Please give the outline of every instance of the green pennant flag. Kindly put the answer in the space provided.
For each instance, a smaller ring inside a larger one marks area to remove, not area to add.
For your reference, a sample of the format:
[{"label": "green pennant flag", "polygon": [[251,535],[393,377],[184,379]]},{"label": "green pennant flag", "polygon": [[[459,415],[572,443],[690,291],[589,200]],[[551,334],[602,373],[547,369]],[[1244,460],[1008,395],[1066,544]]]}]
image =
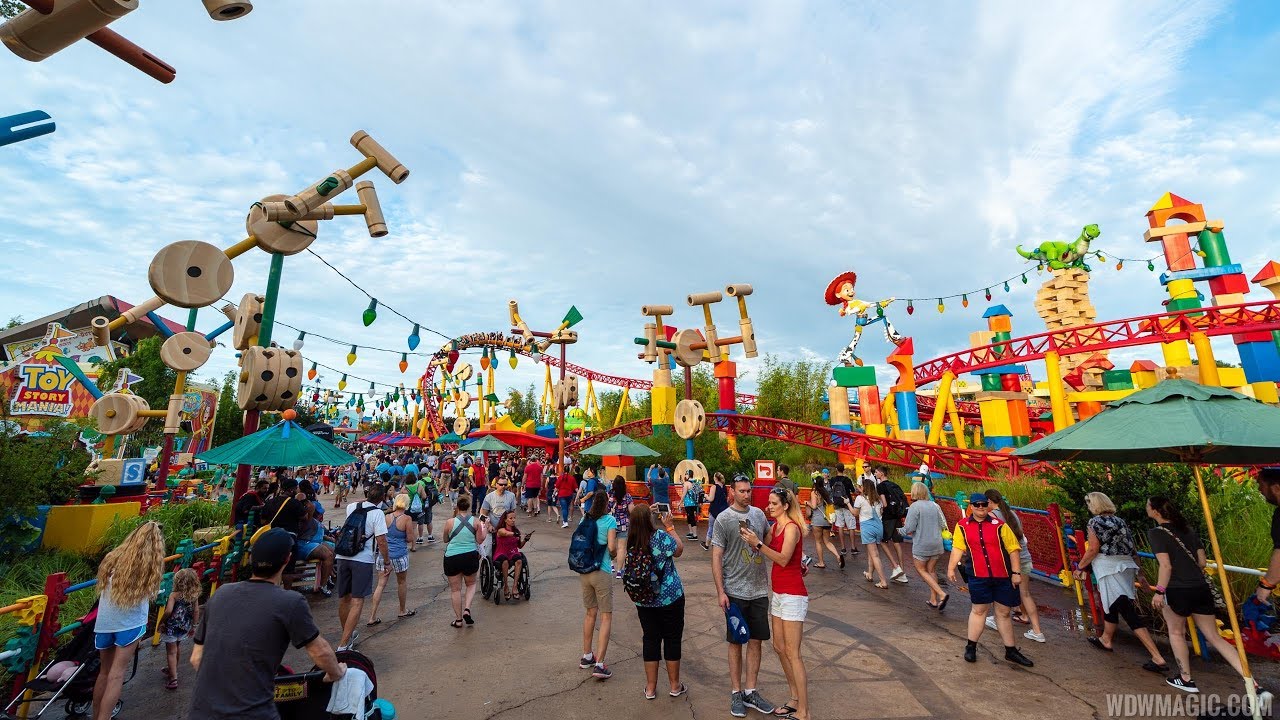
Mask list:
[{"label": "green pennant flag", "polygon": [[567,323],[566,327],[572,327],[582,320],[584,318],[575,306],[571,306],[571,307],[562,321],[562,323]]},{"label": "green pennant flag", "polygon": [[494,393],[490,393],[483,398],[487,401],[485,402],[496,403],[500,402],[499,397]]}]

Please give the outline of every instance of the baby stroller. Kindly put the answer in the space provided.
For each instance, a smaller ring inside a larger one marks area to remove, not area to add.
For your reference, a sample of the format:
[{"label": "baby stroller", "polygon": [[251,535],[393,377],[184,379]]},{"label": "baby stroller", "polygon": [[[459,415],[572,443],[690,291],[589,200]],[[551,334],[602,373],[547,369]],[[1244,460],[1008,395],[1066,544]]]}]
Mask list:
[{"label": "baby stroller", "polygon": [[356,719],[349,715],[332,715],[326,712],[333,685],[323,681],[325,672],[314,668],[306,673],[293,673],[285,666],[275,680],[275,704],[281,720],[317,720],[342,718],[346,720],[383,720],[382,703],[377,702],[377,680],[373,663],[361,653],[350,650],[336,652],[338,661],[347,665],[348,669],[358,669],[364,671],[374,686],[366,700],[366,710],[364,719]]},{"label": "baby stroller", "polygon": [[[94,686],[100,669],[99,653],[94,646],[94,630],[96,622],[97,605],[80,621],[81,626],[73,632],[70,640],[55,652],[53,656],[35,679],[25,684],[22,692],[6,706],[0,716],[4,720],[11,720],[17,717],[17,709],[23,705],[33,705],[37,702],[44,702],[43,706],[34,716],[39,717],[61,699],[65,699],[64,710],[67,718],[79,718],[88,716],[91,710]],[[75,667],[65,679],[55,681],[49,677],[51,668],[63,662],[75,662]],[[135,651],[131,673],[123,681],[128,683],[137,673],[138,655]],[[124,700],[119,700],[110,715],[114,718],[119,714]],[[31,699],[23,700],[26,691],[32,692]]]}]

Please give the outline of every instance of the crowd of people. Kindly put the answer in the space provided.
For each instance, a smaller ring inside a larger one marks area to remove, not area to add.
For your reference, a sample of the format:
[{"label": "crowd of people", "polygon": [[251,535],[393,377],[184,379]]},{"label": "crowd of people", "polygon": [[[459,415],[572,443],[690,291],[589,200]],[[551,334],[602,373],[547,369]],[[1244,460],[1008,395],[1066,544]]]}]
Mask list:
[{"label": "crowd of people", "polygon": [[[680,674],[687,598],[676,561],[694,541],[708,554],[717,603],[725,615],[730,714],[743,718],[749,709],[778,717],[808,719],[810,707],[803,641],[809,605],[806,574],[865,555],[864,579],[880,591],[910,582],[901,553],[910,551],[913,571],[928,588],[927,606],[943,613],[957,588],[969,595],[964,661],[976,662],[984,629],[996,630],[1008,663],[1034,666],[1016,642],[1015,621],[1029,625],[1024,639],[1046,642],[1031,593],[1029,544],[1016,514],[996,489],[970,496],[965,516],[952,528],[922,481],[905,492],[878,466],[855,481],[840,467],[814,473],[807,503],[783,465],[763,511],[752,504],[753,480],[714,473],[705,487],[692,476],[676,480],[658,463],[644,471],[647,498],[632,497],[621,477],[609,480],[574,462],[557,463],[538,453],[516,456],[367,451],[348,468],[265,472],[235,507],[236,523],[254,528],[249,581],[225,586],[202,608],[195,572],[176,572],[161,631],[167,654],[165,687],[178,688],[180,643],[193,637],[192,663],[196,671],[191,718],[251,717],[272,703],[271,679],[288,645],[304,648],[330,681],[340,681],[347,670],[317,629],[308,602],[287,587],[338,598],[339,651],[356,647],[360,628],[378,625],[381,596],[395,573],[399,619],[416,615],[407,600],[410,554],[435,541],[433,509],[443,503],[452,508],[441,526],[441,567],[449,583],[453,627],[461,630],[477,623],[471,608],[483,562],[499,569],[493,591],[514,602],[534,532],[518,528],[540,517],[570,529],[568,567],[579,574],[583,611],[580,667],[602,682],[614,675],[607,662],[617,584],[633,604],[641,631],[645,699],[657,698],[663,665],[668,696],[680,697],[690,690]],[[1090,493],[1086,544],[1075,575],[1093,574],[1101,595],[1106,623],[1090,645],[1111,653],[1121,617],[1150,655],[1141,668],[1164,675],[1170,687],[1196,693],[1185,636],[1188,617],[1232,668],[1241,671],[1234,649],[1215,630],[1215,598],[1203,571],[1206,559],[1199,538],[1169,499],[1150,497],[1146,512],[1156,525],[1146,534],[1159,568],[1155,584],[1142,577],[1133,533],[1103,493]],[[103,561],[99,574],[100,603],[95,639],[103,661],[92,701],[95,714],[117,702],[126,667],[146,631],[148,607],[160,588],[164,551],[158,525],[145,522]],[[1177,668],[1173,672],[1138,611],[1135,585],[1154,592],[1153,606],[1164,618]],[[759,682],[763,644],[770,641],[787,685],[787,701],[776,705],[765,698]],[[1272,529],[1277,551],[1257,593],[1264,601],[1280,579],[1280,513],[1278,508]],[[1267,500],[1280,506],[1280,472],[1264,471],[1258,481]],[[314,581],[299,589],[296,560],[314,564]],[[346,511],[321,525],[329,495]],[[683,510],[686,532],[677,531],[672,504]],[[236,683],[214,676],[211,667],[238,675]],[[706,534],[697,533],[706,506]]]}]

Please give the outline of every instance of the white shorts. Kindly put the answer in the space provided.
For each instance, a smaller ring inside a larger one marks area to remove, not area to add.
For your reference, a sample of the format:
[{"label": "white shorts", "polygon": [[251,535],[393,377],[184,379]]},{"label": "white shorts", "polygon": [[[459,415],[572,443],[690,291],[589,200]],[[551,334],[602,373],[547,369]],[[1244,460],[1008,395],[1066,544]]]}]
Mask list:
[{"label": "white shorts", "polygon": [[852,512],[847,509],[837,509],[834,513],[832,524],[834,527],[852,530],[856,527],[856,521]]},{"label": "white shorts", "polygon": [[786,621],[804,622],[807,616],[807,610],[809,602],[808,596],[775,593],[771,595],[770,615]]}]

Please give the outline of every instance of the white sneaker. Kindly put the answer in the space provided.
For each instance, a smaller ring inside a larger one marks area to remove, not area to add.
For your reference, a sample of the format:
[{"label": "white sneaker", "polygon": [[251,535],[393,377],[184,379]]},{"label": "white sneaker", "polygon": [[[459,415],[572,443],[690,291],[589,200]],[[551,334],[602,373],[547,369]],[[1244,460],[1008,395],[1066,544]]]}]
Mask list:
[{"label": "white sneaker", "polygon": [[909,582],[909,578],[903,573],[892,578],[893,581],[902,584],[906,584]]},{"label": "white sneaker", "polygon": [[562,522],[562,529],[564,529],[568,528],[568,523],[566,522]]},{"label": "white sneaker", "polygon": [[905,574],[901,567],[895,567],[892,572],[890,578],[891,580],[895,580],[901,576]]},{"label": "white sneaker", "polygon": [[987,616],[985,623],[987,627],[994,630],[998,629],[996,622],[993,616]]},{"label": "white sneaker", "polygon": [[1024,637],[1039,643],[1045,643],[1046,641],[1044,634],[1030,629],[1024,633]]}]

